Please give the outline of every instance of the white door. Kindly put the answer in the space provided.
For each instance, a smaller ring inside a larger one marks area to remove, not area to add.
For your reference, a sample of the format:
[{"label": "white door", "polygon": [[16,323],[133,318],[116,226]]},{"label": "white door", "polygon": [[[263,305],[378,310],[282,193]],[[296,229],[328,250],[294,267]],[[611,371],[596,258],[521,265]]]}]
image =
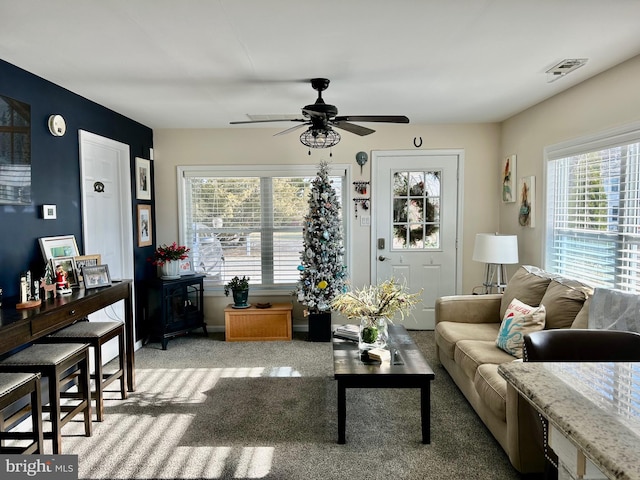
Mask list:
[{"label": "white door", "polygon": [[458,239],[460,228],[458,206],[459,186],[458,181],[464,153],[460,150],[448,151],[381,151],[372,153],[372,280],[378,283],[393,277],[401,282],[405,282],[412,292],[422,291],[422,302],[414,310],[412,316],[401,322],[409,329],[435,329],[434,307],[436,299],[441,296],[455,294],[460,288],[460,262],[458,250]]},{"label": "white door", "polygon": [[[134,278],[133,257],[133,233],[131,207],[131,183],[129,146],[125,144],[81,130],[79,138],[80,142],[80,167],[82,191],[83,243],[84,254],[100,254],[102,264],[107,264],[112,280]],[[91,321],[106,321],[115,320],[124,321],[124,302],[121,301],[89,316]],[[114,341],[114,345],[107,344],[104,352],[105,360],[115,357],[117,353],[117,345]]]}]

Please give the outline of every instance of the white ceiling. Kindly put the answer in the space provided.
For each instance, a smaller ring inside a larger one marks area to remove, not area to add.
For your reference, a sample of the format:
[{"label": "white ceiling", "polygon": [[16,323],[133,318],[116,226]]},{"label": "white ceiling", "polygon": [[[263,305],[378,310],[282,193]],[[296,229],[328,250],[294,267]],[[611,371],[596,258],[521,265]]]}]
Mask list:
[{"label": "white ceiling", "polygon": [[[315,101],[316,94],[305,80],[315,77],[328,77],[332,83],[324,95],[326,102],[338,106],[340,115],[407,115],[413,123],[498,122],[640,53],[640,0],[327,0],[321,1],[283,0],[0,0],[0,58],[153,128],[227,128],[230,121],[247,120],[246,114],[276,115],[299,114],[302,107]],[[587,65],[550,84],[545,71],[565,58],[589,58]]]}]

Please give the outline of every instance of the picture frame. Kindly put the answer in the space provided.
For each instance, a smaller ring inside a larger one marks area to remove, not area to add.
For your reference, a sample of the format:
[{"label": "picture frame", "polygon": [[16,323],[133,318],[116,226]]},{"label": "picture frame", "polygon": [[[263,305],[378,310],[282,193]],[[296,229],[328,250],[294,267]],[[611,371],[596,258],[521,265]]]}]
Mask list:
[{"label": "picture frame", "polygon": [[536,188],[535,185],[535,176],[527,176],[525,177],[521,177],[519,183],[519,203],[520,205],[518,215],[519,224],[524,227],[535,228],[535,200],[536,202],[535,193]]},{"label": "picture frame", "polygon": [[47,220],[50,219],[56,219],[57,217],[57,206],[55,205],[42,205],[42,218]]},{"label": "picture frame", "polygon": [[79,256],[79,252],[74,234],[65,236],[47,237],[40,237],[39,240],[40,247],[45,261],[48,262],[54,258],[65,257],[74,257]]},{"label": "picture frame", "polygon": [[151,200],[151,161],[147,159],[136,157],[135,160],[135,168],[136,172],[135,176],[136,180],[136,199],[143,200]]},{"label": "picture frame", "polygon": [[502,164],[501,192],[502,202],[505,203],[514,203],[516,200],[516,164],[517,158],[515,154],[506,156]]},{"label": "picture frame", "polygon": [[74,257],[74,259],[76,270],[76,274],[79,282],[83,282],[82,269],[86,266],[95,266],[101,264],[101,254],[94,254],[92,255],[87,255]]},{"label": "picture frame", "polygon": [[195,274],[195,270],[193,264],[193,258],[191,252],[187,252],[188,257],[187,258],[179,261],[179,272],[181,276],[187,276]]},{"label": "picture frame", "polygon": [[82,274],[84,282],[84,288],[87,290],[111,285],[111,280],[109,272],[108,265],[104,264],[105,265],[86,266],[82,268]]},{"label": "picture frame", "polygon": [[142,204],[137,206],[137,218],[138,240],[138,247],[148,246],[152,245],[152,228],[151,205]]},{"label": "picture frame", "polygon": [[78,278],[76,265],[73,257],[69,256],[70,257],[55,257],[50,260],[52,271],[55,278],[58,267],[62,267],[62,268],[66,274],[66,277],[70,288],[79,287],[79,282]]}]

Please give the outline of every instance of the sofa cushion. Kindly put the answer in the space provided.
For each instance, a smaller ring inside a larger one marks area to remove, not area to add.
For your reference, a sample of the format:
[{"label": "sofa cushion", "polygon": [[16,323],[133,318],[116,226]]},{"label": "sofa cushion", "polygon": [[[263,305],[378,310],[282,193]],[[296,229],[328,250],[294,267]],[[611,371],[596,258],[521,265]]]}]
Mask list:
[{"label": "sofa cushion", "polygon": [[500,325],[499,323],[465,323],[445,321],[437,323],[436,328],[437,335],[435,336],[438,347],[446,356],[452,359],[454,358],[454,351],[456,343],[461,340],[484,340],[489,341],[495,339]]},{"label": "sofa cushion", "polygon": [[555,275],[544,271],[534,266],[521,266],[512,277],[508,283],[502,298],[500,310],[500,319],[503,319],[508,306],[515,297],[524,303],[533,306],[539,306],[550,282]]},{"label": "sofa cushion", "polygon": [[528,305],[514,298],[509,305],[507,309],[498,334],[496,340],[496,345],[506,352],[518,358],[522,358],[522,352],[525,334],[544,329],[545,323],[545,308],[544,304],[534,307]]},{"label": "sofa cushion", "polygon": [[474,385],[479,396],[490,410],[501,420],[506,421],[506,402],[507,382],[498,372],[498,364],[483,364],[478,367],[474,380]]},{"label": "sofa cushion", "polygon": [[513,361],[515,358],[497,347],[494,340],[461,340],[457,342],[454,353],[454,360],[463,371],[468,378],[472,381],[474,380],[477,368],[481,365],[488,363],[499,364]]},{"label": "sofa cushion", "polygon": [[583,306],[576,316],[572,324],[571,323],[571,328],[582,329],[588,329],[589,312],[591,299],[593,297],[589,296],[585,301]]},{"label": "sofa cushion", "polygon": [[557,278],[551,281],[541,301],[546,308],[546,329],[569,328],[584,305],[585,300],[591,292],[590,288],[577,281],[566,279]]}]

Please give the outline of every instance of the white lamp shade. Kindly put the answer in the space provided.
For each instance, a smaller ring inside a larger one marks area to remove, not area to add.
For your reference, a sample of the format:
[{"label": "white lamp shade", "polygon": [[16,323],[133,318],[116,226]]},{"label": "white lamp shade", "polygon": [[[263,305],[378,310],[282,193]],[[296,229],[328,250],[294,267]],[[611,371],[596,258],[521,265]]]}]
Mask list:
[{"label": "white lamp shade", "polygon": [[514,264],[518,263],[518,247],[516,235],[504,235],[481,233],[476,235],[473,256],[473,260],[484,263],[495,264]]}]

